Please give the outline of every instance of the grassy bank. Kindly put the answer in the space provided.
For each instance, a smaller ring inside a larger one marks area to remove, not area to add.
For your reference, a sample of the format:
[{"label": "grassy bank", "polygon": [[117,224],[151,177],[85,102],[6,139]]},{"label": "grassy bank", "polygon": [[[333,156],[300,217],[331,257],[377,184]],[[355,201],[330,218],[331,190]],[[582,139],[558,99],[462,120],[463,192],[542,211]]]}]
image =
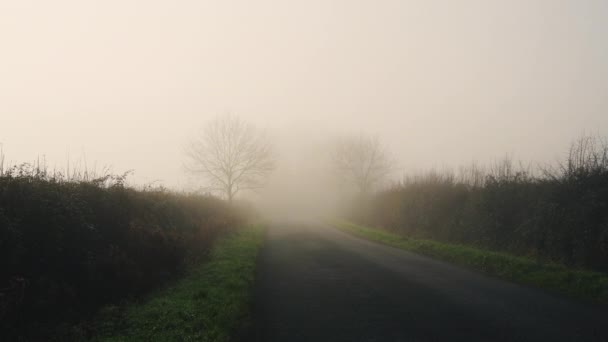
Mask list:
[{"label": "grassy bank", "polygon": [[251,286],[254,280],[255,262],[257,254],[263,240],[263,227],[257,226],[242,230],[218,241],[212,251],[210,260],[193,268],[187,276],[170,287],[151,296],[147,301],[124,308],[107,308],[98,322],[99,336],[95,340],[104,341],[228,341],[231,335],[247,317]]},{"label": "grassy bank", "polygon": [[608,275],[603,273],[569,268],[561,265],[538,262],[527,258],[460,245],[443,243],[427,240],[412,239],[400,236],[378,229],[369,228],[343,221],[333,221],[332,225],[341,230],[359,237],[407,250],[468,267],[481,272],[507,280],[538,287],[571,296],[608,304]]}]

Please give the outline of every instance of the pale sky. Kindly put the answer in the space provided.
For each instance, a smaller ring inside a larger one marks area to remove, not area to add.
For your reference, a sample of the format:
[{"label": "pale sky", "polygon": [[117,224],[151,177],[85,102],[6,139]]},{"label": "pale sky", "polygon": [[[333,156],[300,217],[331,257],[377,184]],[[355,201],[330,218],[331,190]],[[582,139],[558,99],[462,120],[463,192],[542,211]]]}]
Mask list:
[{"label": "pale sky", "polygon": [[57,0],[0,0],[0,139],[7,158],[18,163],[45,155],[49,163],[63,168],[69,155],[72,160],[85,155],[89,164],[110,165],[117,171],[134,169],[136,182],[158,180],[172,187],[184,185],[182,146],[201,124],[218,114],[231,112],[267,130],[284,156],[292,151],[313,150],[331,136],[352,132],[377,134],[388,144],[404,170],[493,160],[509,153],[519,159],[545,161],[562,156],[571,141],[584,132],[608,136],[608,1],[511,0],[409,1],[311,0],[301,1]]}]

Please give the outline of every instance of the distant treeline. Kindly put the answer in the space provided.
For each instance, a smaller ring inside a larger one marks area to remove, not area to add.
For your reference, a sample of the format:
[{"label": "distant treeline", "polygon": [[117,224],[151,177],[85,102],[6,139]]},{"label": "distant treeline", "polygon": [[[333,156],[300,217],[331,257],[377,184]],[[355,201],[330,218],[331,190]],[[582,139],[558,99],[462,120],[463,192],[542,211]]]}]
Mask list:
[{"label": "distant treeline", "polygon": [[21,338],[46,341],[57,329],[69,332],[71,324],[91,315],[100,307],[142,294],[170,280],[182,272],[190,261],[203,257],[219,234],[237,226],[244,215],[238,214],[223,201],[210,197],[172,193],[161,189],[136,190],[125,186],[124,176],[82,177],[68,179],[60,174],[49,175],[42,168],[23,165],[0,171],[0,340],[17,340]]},{"label": "distant treeline", "polygon": [[440,172],[434,171],[416,176],[407,177],[401,182],[358,203],[353,218],[358,221],[383,228],[406,236],[479,246],[579,267],[608,271],[608,145],[604,139],[593,137],[583,137],[571,146],[567,159],[556,166],[534,169],[515,164],[508,158],[489,167],[484,168],[474,165],[462,169],[458,172],[446,171]]}]

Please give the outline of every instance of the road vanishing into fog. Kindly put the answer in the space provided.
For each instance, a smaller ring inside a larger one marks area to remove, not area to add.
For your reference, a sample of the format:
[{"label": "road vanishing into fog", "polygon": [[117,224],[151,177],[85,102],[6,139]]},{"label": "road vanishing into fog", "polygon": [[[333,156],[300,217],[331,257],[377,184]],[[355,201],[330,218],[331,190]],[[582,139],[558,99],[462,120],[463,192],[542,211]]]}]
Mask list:
[{"label": "road vanishing into fog", "polygon": [[244,340],[265,342],[330,341],[568,341],[608,341],[608,311],[605,307],[586,304],[545,293],[541,291],[488,277],[459,267],[401,250],[356,238],[321,224],[291,223],[275,225],[269,228],[266,243],[259,256],[254,303],[254,323]]}]

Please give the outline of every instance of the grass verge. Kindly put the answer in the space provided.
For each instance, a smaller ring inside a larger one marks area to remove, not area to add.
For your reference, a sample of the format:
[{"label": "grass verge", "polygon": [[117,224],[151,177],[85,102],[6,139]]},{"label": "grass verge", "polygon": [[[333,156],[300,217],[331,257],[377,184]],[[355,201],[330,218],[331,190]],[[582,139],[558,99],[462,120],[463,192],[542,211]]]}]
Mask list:
[{"label": "grass verge", "polygon": [[528,258],[461,245],[442,243],[430,240],[413,239],[397,235],[378,229],[366,227],[343,221],[332,221],[331,225],[340,230],[356,236],[388,245],[468,267],[492,276],[519,283],[538,287],[570,296],[602,303],[608,303],[608,275],[603,273],[570,268],[556,264],[539,262]]},{"label": "grass verge", "polygon": [[193,268],[186,277],[180,280],[172,286],[156,293],[143,303],[131,305],[125,308],[108,307],[99,315],[103,316],[96,324],[99,335],[94,341],[228,341],[244,319],[248,318],[248,310],[256,263],[256,257],[263,240],[263,226],[254,226],[242,230],[228,237],[219,240],[213,249],[209,261]]}]

